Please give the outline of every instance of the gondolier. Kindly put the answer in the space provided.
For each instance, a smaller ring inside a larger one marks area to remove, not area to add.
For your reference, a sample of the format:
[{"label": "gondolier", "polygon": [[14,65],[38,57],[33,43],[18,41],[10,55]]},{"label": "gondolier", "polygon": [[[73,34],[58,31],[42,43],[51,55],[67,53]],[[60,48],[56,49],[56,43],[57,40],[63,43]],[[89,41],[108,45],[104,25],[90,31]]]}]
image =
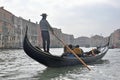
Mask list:
[{"label": "gondolier", "polygon": [[42,16],[42,18],[39,24],[40,26],[41,32],[43,43],[43,47],[44,51],[49,53],[50,42],[50,38],[49,31],[53,32],[53,29],[52,28],[46,19],[47,18],[47,14],[45,13],[44,13],[40,16]]}]

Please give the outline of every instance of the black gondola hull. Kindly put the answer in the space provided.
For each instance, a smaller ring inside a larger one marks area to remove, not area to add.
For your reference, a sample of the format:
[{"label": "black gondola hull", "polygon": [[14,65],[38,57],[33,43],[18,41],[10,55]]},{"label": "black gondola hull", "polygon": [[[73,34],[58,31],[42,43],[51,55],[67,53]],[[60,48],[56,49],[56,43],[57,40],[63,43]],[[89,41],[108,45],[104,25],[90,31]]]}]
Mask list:
[{"label": "black gondola hull", "polygon": [[[82,63],[77,59],[75,58],[77,57],[70,58],[72,57],[61,57],[52,55],[42,51],[42,50],[39,49],[31,45],[31,44],[28,39],[27,34],[27,29],[26,32],[24,40],[23,47],[23,48],[26,54],[33,59],[42,64],[48,67],[63,67],[68,66],[81,65]],[[105,47],[101,49],[101,53],[99,55],[86,57],[81,57],[82,60],[86,63],[90,63],[95,62],[99,60],[105,55],[108,50],[108,46],[105,46]]]}]

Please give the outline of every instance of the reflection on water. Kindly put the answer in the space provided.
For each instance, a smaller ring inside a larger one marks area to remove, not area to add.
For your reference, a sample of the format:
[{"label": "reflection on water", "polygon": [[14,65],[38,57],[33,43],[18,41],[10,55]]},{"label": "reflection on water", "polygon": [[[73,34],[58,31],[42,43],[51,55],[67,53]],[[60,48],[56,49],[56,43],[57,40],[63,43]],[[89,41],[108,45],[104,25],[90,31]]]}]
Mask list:
[{"label": "reflection on water", "polygon": [[[93,70],[89,71],[86,67],[80,66],[67,67],[59,68],[48,68],[44,66],[43,65],[38,63],[26,55],[23,50],[0,50],[0,80],[119,80],[120,78],[119,76],[120,72],[120,67],[119,69],[120,63],[120,54],[119,49],[112,49],[114,50],[109,50],[109,51],[102,60],[99,61],[94,63],[95,64],[91,64],[87,65]],[[61,54],[54,54],[60,51],[60,49],[53,49],[52,52],[53,50],[52,54],[59,55]]]},{"label": "reflection on water", "polygon": [[96,62],[94,62],[90,65],[96,65],[101,64],[99,65],[103,64],[102,65],[111,63],[110,62],[110,61],[106,59],[107,60],[100,60]]},{"label": "reflection on water", "polygon": [[81,72],[82,68],[83,67],[77,66],[75,67],[70,67],[56,68],[46,68],[42,73],[38,73],[38,75],[33,77],[35,78],[39,78],[41,80],[48,80],[57,78],[58,79],[59,78],[60,79],[64,77],[66,75],[72,72],[77,72],[75,71]]},{"label": "reflection on water", "polygon": [[[87,68],[78,65],[76,66],[67,67],[57,68],[47,68],[44,70],[43,70],[42,74],[41,72],[39,73],[38,71],[38,74],[32,78],[38,78],[40,80],[51,80],[49,79],[54,80],[61,80],[65,79],[66,80],[67,78],[67,77],[71,77],[67,75],[72,74],[77,74],[75,75],[79,74],[78,75],[85,73],[88,73],[89,71],[85,69]],[[94,65],[95,66],[101,64],[109,64],[109,60],[101,60],[97,62],[93,64],[93,65],[89,65],[89,67],[93,68],[93,66]],[[68,76],[66,77],[64,76]]]}]

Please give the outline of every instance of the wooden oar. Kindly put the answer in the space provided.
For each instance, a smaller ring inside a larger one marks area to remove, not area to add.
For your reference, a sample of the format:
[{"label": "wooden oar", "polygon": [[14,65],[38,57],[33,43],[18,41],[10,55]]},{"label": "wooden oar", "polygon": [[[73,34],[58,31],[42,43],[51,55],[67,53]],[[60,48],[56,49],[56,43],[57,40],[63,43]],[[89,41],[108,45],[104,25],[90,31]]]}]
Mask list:
[{"label": "wooden oar", "polygon": [[88,70],[91,70],[87,65],[81,58],[77,56],[75,52],[68,47],[64,42],[64,41],[59,38],[53,31],[52,29],[53,36],[54,35],[64,46],[66,46],[67,49],[72,53],[73,53],[76,58],[86,67],[87,67]]}]

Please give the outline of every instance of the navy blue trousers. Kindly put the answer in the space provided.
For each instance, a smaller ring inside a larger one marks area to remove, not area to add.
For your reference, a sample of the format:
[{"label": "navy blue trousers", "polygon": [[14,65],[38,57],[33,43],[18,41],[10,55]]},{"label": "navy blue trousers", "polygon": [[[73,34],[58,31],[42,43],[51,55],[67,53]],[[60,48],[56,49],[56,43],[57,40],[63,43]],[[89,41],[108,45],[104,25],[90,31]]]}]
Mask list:
[{"label": "navy blue trousers", "polygon": [[49,52],[50,42],[50,36],[48,31],[42,31],[42,34],[43,46],[44,51],[47,52],[45,51]]}]

